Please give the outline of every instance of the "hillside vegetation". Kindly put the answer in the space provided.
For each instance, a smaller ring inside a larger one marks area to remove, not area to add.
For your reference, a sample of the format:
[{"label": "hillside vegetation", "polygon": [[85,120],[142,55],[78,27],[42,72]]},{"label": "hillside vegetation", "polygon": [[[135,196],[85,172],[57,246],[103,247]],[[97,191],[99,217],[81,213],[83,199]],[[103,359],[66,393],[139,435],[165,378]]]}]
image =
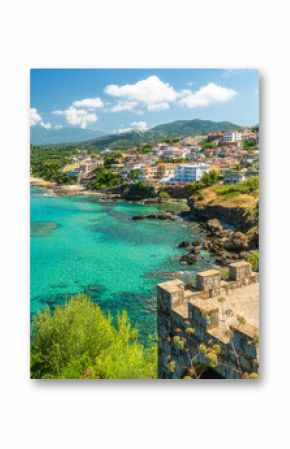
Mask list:
[{"label": "hillside vegetation", "polygon": [[196,206],[200,208],[207,206],[217,206],[221,205],[225,207],[241,207],[250,208],[255,207],[258,202],[259,190],[259,182],[258,177],[253,177],[239,184],[219,185],[213,185],[208,187],[201,184],[199,188],[191,198],[192,200],[196,200]]},{"label": "hillside vegetation", "polygon": [[104,315],[98,305],[94,303],[84,294],[79,294],[71,299],[65,306],[56,308],[52,314],[48,308],[34,317],[32,325],[31,350],[31,378],[42,379],[122,379],[155,378],[157,374],[157,346],[155,342],[149,341],[148,346],[144,347],[138,340],[138,333],[136,328],[131,327],[125,311],[119,314],[117,320],[117,324],[113,325],[111,318]]},{"label": "hillside vegetation", "polygon": [[179,120],[171,123],[159,125],[151,129],[151,131],[156,132],[160,132],[169,136],[177,136],[186,137],[192,135],[201,134],[205,134],[211,131],[215,131],[220,130],[226,131],[236,129],[238,128],[238,125],[226,121],[218,122],[207,120],[193,119],[195,120]]},{"label": "hillside vegetation", "polygon": [[259,214],[259,181],[258,177],[254,177],[248,179],[240,184],[224,185],[200,186],[189,199],[188,203],[193,214],[201,218],[213,218],[218,217],[226,222],[231,223],[239,228],[251,233],[256,232],[258,224]]}]

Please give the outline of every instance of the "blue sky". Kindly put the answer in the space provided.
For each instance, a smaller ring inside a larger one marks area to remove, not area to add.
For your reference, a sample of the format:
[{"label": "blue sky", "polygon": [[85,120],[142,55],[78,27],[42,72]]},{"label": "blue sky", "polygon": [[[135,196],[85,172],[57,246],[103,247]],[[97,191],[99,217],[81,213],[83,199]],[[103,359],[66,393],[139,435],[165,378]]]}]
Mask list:
[{"label": "blue sky", "polygon": [[259,74],[257,70],[247,69],[224,70],[220,69],[31,69],[31,126],[39,125],[49,129],[68,126],[101,130],[106,133],[120,132],[132,129],[144,130],[163,123],[179,120],[199,118],[217,121],[227,120],[240,125],[256,125],[259,120]]}]

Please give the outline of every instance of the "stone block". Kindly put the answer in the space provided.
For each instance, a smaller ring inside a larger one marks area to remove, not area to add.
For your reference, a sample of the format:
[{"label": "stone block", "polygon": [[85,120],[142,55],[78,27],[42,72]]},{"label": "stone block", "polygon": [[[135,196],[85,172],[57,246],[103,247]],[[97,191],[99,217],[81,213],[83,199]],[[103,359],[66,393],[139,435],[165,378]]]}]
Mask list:
[{"label": "stone block", "polygon": [[219,271],[215,270],[207,270],[209,271],[204,271],[196,274],[196,285],[197,289],[202,290],[210,290],[215,289],[220,287],[221,283],[221,275]]},{"label": "stone block", "polygon": [[245,261],[239,261],[241,262],[236,262],[229,265],[229,279],[232,280],[238,281],[242,281],[246,278],[248,278],[251,274],[251,264]]},{"label": "stone block", "polygon": [[157,285],[157,296],[158,304],[162,305],[163,307],[171,309],[173,305],[182,303],[184,299],[184,283],[177,279],[176,280],[168,281]]}]

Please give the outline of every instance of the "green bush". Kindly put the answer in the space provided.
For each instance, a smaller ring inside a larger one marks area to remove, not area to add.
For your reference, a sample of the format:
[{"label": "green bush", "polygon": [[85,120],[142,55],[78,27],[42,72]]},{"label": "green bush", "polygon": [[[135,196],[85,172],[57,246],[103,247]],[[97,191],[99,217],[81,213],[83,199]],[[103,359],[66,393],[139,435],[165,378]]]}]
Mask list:
[{"label": "green bush", "polygon": [[204,200],[205,197],[204,194],[200,193],[199,195],[198,193],[197,200],[200,201]]},{"label": "green bush", "polygon": [[259,271],[259,252],[257,251],[250,253],[247,258],[247,261],[251,264],[252,268],[252,270],[256,272]]},{"label": "green bush", "polygon": [[104,315],[97,304],[93,303],[89,298],[81,294],[72,298],[64,307],[58,307],[52,314],[48,308],[34,317],[32,325],[31,348],[31,378],[52,379],[58,378],[63,379],[78,379],[82,378],[105,379],[130,378],[155,378],[157,374],[157,354],[156,343],[150,341],[147,348],[138,341],[136,328],[132,328],[124,311],[118,315],[116,327],[112,323],[112,319]]},{"label": "green bush", "polygon": [[229,279],[229,269],[227,268],[222,268],[218,271],[220,271],[221,277],[222,280],[225,281]]},{"label": "green bush", "polygon": [[171,195],[166,191],[162,190],[160,190],[158,194],[159,199],[163,201],[169,201],[167,200],[171,199]]}]

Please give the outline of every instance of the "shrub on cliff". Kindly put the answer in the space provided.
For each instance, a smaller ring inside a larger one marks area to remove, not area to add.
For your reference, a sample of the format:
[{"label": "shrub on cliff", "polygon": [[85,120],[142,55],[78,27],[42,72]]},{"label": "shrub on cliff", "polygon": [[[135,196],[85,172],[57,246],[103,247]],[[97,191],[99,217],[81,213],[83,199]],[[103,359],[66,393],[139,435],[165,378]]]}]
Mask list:
[{"label": "shrub on cliff", "polygon": [[158,192],[158,196],[160,200],[165,202],[171,199],[171,195],[166,191],[165,190],[161,190]]},{"label": "shrub on cliff", "polygon": [[252,270],[256,272],[259,271],[259,251],[255,251],[255,252],[250,253],[247,258],[247,261],[251,264],[252,268]]},{"label": "shrub on cliff", "polygon": [[236,184],[221,185],[223,186],[218,185],[213,187],[213,188],[216,192],[218,195],[222,195],[224,197],[234,193],[243,194],[256,194],[258,193],[259,185],[259,178],[260,177],[257,176],[250,178],[240,183]]},{"label": "shrub on cliff", "polygon": [[56,308],[52,314],[48,308],[43,312],[39,313],[33,320],[31,342],[31,378],[53,379],[57,378],[64,379],[80,379],[84,378],[99,379],[136,378],[156,378],[157,366],[157,360],[156,343],[150,341],[148,347],[144,347],[137,339],[137,329],[131,327],[125,311],[118,315],[116,327],[112,323],[112,319],[104,315],[97,304],[93,303],[89,298],[81,294],[72,298],[65,306]]}]

